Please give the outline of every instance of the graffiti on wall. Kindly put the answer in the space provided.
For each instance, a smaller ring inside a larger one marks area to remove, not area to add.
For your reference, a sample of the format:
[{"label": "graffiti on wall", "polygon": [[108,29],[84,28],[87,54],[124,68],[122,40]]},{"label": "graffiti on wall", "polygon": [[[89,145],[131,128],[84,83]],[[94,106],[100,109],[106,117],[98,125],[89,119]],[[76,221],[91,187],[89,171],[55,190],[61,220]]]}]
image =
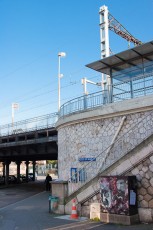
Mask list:
[{"label": "graffiti on wall", "polygon": [[103,212],[107,212],[113,214],[117,214],[128,215],[129,213],[129,208],[128,189],[128,181],[127,177],[101,177],[99,181],[100,183],[101,204],[102,213]]}]

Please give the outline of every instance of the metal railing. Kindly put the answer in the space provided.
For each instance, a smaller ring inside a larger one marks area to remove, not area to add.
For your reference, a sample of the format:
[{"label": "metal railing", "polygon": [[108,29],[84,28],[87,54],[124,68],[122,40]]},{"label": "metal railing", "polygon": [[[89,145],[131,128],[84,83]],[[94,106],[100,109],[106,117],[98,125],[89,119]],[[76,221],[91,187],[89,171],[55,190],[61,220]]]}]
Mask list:
[{"label": "metal railing", "polygon": [[95,108],[106,104],[138,97],[146,95],[153,94],[153,71],[144,75],[140,75],[136,77],[129,81],[120,82],[109,86],[109,90],[105,90],[94,93],[87,95],[82,96],[71,100],[62,105],[59,113],[53,113],[21,121],[0,126],[0,136],[9,135],[25,132],[35,130],[41,129],[49,127],[54,127],[56,122],[58,118],[63,117],[70,114],[77,113]]},{"label": "metal railing", "polygon": [[1,125],[0,128],[0,136],[12,135],[27,132],[32,131],[39,130],[47,128],[55,127],[55,123],[57,122],[58,117],[58,113],[52,113],[45,115],[36,117],[29,119],[24,120],[17,122],[4,125]]},{"label": "metal railing", "polygon": [[129,81],[121,81],[118,83],[108,86],[108,90],[105,90],[94,93],[87,95],[82,96],[71,100],[62,105],[60,109],[59,118],[62,117],[66,116],[70,114],[77,113],[83,111],[85,111],[90,109],[94,109],[95,107],[102,106],[106,104],[129,99],[143,96],[151,94],[153,94],[153,72],[151,72],[146,74],[137,76],[138,77],[133,78]]},{"label": "metal railing", "polygon": [[84,166],[79,168],[77,172],[72,175],[68,180],[69,186],[69,195],[76,191],[88,182],[94,178],[114,163],[118,161],[120,158],[124,156],[141,143],[145,140],[151,135],[153,135],[153,111],[149,112],[148,111],[142,120],[141,118],[141,113],[138,120],[140,121],[131,126],[130,126],[126,133],[124,133],[120,134],[118,138],[102,152],[96,156],[94,156],[94,160],[92,160],[86,163],[84,163]]},{"label": "metal railing", "polygon": [[[66,115],[82,111],[87,109],[91,109],[93,108],[101,105],[108,102],[108,101],[105,100],[105,103],[104,100],[105,97],[103,95],[104,93],[107,94],[107,91],[101,91],[99,92],[98,92],[87,95],[82,96],[71,100],[62,105],[60,109],[59,117],[62,117]],[[106,98],[108,98],[107,96]]]},{"label": "metal railing", "polygon": [[140,75],[134,78],[129,81],[120,82],[116,84],[112,85],[112,93],[113,91],[112,98],[112,102],[120,101],[139,97],[148,95],[153,94],[153,74],[152,72],[144,75]]}]

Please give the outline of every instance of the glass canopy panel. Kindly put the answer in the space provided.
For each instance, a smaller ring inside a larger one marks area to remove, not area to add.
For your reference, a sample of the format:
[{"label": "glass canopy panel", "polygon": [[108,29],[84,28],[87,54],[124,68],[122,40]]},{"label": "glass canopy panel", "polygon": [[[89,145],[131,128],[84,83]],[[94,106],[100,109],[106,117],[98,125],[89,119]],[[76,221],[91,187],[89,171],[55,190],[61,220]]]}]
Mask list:
[{"label": "glass canopy panel", "polygon": [[[147,43],[145,43],[141,45],[125,51],[100,60],[96,62],[86,65],[88,67],[95,70],[105,74],[110,75],[111,69],[114,75],[110,76],[111,78],[115,77],[116,79],[117,75],[121,80],[125,80],[134,76],[134,71],[136,75],[137,74],[142,74],[143,72],[142,59],[144,62],[144,66],[148,67],[147,68],[147,71],[151,71],[152,67],[152,63],[151,65],[147,64],[147,62],[153,61],[153,41]],[[121,73],[118,72],[121,71]]]},{"label": "glass canopy panel", "polygon": [[151,42],[147,43],[146,43],[140,46],[135,47],[134,50],[140,54],[141,55],[149,54],[149,53],[153,51],[153,43]]},{"label": "glass canopy panel", "polygon": [[116,55],[115,56],[119,57],[122,61],[126,61],[137,58],[138,56],[138,54],[132,50],[126,50],[128,51],[123,53],[125,54],[121,53],[120,53]]}]

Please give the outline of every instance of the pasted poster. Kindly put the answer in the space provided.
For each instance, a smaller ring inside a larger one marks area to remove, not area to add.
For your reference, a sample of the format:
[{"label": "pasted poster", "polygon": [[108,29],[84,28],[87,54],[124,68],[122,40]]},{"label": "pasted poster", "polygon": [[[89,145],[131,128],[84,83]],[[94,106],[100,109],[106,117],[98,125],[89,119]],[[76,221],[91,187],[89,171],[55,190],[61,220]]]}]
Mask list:
[{"label": "pasted poster", "polygon": [[113,214],[118,214],[127,215],[129,214],[129,210],[128,191],[128,181],[127,177],[101,177],[99,182],[100,182],[101,203],[102,212],[107,212]]}]

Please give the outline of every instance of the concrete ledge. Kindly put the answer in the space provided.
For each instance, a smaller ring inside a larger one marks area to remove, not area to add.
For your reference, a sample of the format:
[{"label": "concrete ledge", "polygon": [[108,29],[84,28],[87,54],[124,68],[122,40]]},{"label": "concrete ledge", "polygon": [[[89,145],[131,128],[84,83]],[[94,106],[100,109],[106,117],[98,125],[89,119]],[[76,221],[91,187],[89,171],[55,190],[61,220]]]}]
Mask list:
[{"label": "concrete ledge", "polygon": [[107,213],[100,213],[100,221],[107,223],[113,223],[118,224],[129,225],[137,223],[139,223],[139,218],[138,214],[130,216],[124,215],[111,214]]}]

